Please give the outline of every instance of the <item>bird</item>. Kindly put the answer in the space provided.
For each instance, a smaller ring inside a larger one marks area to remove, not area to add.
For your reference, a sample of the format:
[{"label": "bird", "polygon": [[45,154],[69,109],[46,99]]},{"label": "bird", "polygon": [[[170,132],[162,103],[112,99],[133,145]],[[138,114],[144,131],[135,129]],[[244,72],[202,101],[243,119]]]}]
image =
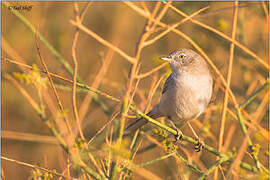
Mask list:
[{"label": "bird", "polygon": [[[207,65],[206,61],[199,54],[194,51],[190,49],[178,49],[171,52],[168,56],[159,58],[168,62],[170,66],[172,72],[166,81],[163,88],[161,97],[159,103],[154,106],[146,115],[154,119],[161,117],[166,117],[169,121],[173,123],[177,123],[177,128],[180,128],[190,120],[196,118],[204,112],[208,105],[211,99],[212,93],[213,79]],[[149,122],[143,118],[139,118],[125,128],[124,134],[129,134],[136,131],[136,130]]]}]

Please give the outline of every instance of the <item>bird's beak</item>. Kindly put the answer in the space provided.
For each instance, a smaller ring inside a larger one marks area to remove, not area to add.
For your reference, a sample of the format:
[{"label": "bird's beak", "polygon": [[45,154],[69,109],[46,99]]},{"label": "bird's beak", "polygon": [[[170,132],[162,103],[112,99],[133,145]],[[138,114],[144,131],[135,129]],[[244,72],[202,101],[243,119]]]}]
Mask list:
[{"label": "bird's beak", "polygon": [[165,57],[160,57],[160,59],[161,59],[169,62],[173,59],[169,56]]}]

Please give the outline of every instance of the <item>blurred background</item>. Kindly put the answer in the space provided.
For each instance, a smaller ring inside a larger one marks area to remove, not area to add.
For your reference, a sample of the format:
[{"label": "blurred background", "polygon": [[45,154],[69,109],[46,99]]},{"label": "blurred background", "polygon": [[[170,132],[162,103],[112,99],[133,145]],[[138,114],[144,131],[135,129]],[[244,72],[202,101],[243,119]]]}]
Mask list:
[{"label": "blurred background", "polygon": [[[31,7],[31,10],[22,9],[16,10],[28,20],[62,56],[73,67],[71,47],[76,28],[69,21],[75,19],[73,3],[67,2],[10,2],[10,6],[2,5],[2,120],[1,124],[2,130],[2,156],[35,165],[63,172],[67,165],[67,156],[48,128],[22,93],[23,89],[36,102],[40,102],[40,96],[50,101],[45,101],[44,113],[49,118],[57,115],[57,104],[53,93],[49,85],[45,83],[41,85],[44,93],[40,95],[35,84],[27,81],[24,75],[28,77],[37,71],[12,62],[14,61],[43,69],[37,51],[35,41],[35,34],[16,16],[12,12],[10,7]],[[83,32],[80,32],[76,49],[78,65],[78,74],[84,83],[110,95],[121,99],[125,92],[131,64],[121,56],[100,43],[95,39]],[[126,4],[121,2],[92,2],[87,11],[82,24],[129,55],[134,57],[136,46],[147,20]],[[269,52],[269,29],[268,2],[239,2],[238,19],[236,34],[236,40],[255,54],[268,66]],[[247,97],[265,84],[268,78],[268,68],[249,54],[236,46],[234,55],[232,71],[231,88],[239,105],[245,101]],[[244,108],[243,113],[248,129],[252,129],[250,136],[254,144],[258,144],[260,148],[258,157],[263,166],[268,169],[269,163],[268,143],[269,139],[269,91],[265,88]],[[176,27],[199,45],[226,80],[228,70],[231,42],[201,26],[188,20]],[[205,24],[231,37],[232,31],[234,2],[173,2],[172,6],[189,15],[209,5],[208,9],[197,15],[193,19]],[[224,100],[224,88],[219,77],[209,65],[215,81],[213,99],[205,113],[191,123],[194,129],[206,144],[218,149],[221,116]],[[85,106],[84,102],[87,93],[80,90],[77,94],[77,106],[81,117],[83,115],[82,129],[86,139],[90,140],[110,119],[112,114],[120,110],[120,104],[102,96],[98,96],[99,100],[107,109],[107,114],[95,100]],[[189,48],[198,52],[187,40],[173,32],[169,33],[151,45],[144,48],[139,59],[140,65],[139,74],[147,72],[162,64],[159,57],[179,48]],[[158,102],[164,81],[163,79],[154,93],[149,105],[148,97],[150,92],[163,75],[169,75],[170,71],[168,65],[160,70],[140,80],[133,99],[135,105],[142,111]],[[192,179],[199,177],[184,165],[175,161],[173,157],[143,167],[162,179],[182,179],[186,177]],[[226,147],[226,153],[238,151],[245,137],[235,115],[235,111],[231,98],[227,106],[232,113],[227,112],[224,137],[224,143]],[[25,179],[33,177],[33,169],[2,159],[2,173],[7,180],[20,179]],[[178,151],[203,170],[215,162],[216,156],[206,151],[198,153],[192,150],[192,145],[184,144],[183,150]],[[72,108],[72,85],[55,78],[54,81],[58,86],[59,95],[71,124],[75,124]],[[49,71],[69,79],[73,78],[45,45],[40,42],[41,53],[48,67]],[[134,162],[139,164],[165,154],[163,148],[155,147],[136,156]],[[169,7],[160,22],[170,25],[181,21],[185,18]],[[136,2],[132,3],[142,9],[148,8],[151,13],[158,2]],[[105,142],[106,129],[100,137],[90,145],[98,151]],[[246,152],[242,160],[254,166],[253,161]],[[190,129],[185,125],[181,130],[187,135],[194,137]],[[151,143],[147,138],[143,138],[141,147],[146,147]],[[132,179],[146,179],[135,172]],[[39,80],[47,81],[46,75],[41,73]],[[81,11],[87,2],[78,2]],[[150,39],[165,29],[157,29]],[[238,175],[242,178],[246,171],[240,169]],[[160,2],[160,10],[166,5]],[[131,117],[126,123],[133,122]],[[150,124],[146,128],[152,129]]]}]

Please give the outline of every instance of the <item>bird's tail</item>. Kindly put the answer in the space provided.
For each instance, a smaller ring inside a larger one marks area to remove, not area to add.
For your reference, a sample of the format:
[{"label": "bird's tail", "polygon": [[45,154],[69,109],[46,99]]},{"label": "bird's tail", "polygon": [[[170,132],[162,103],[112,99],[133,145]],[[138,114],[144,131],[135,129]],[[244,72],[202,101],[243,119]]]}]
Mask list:
[{"label": "bird's tail", "polygon": [[147,120],[143,118],[140,118],[138,119],[134,122],[127,126],[125,130],[124,129],[124,134],[128,134],[134,132],[141,127],[146,124],[147,124],[148,121]]},{"label": "bird's tail", "polygon": [[[127,126],[125,130],[124,131],[124,135],[134,132],[138,129],[144,125],[148,123],[148,121],[147,120],[143,118],[140,118],[138,119],[134,122]],[[157,107],[156,107],[153,109],[148,113],[146,115],[152,118],[158,118],[160,115]]]}]

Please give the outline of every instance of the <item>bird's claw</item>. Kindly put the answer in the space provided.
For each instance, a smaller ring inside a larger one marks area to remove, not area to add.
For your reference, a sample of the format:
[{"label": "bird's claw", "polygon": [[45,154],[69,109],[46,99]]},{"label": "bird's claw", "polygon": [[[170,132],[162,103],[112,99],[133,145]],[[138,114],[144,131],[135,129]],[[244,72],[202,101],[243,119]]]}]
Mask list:
[{"label": "bird's claw", "polygon": [[204,142],[199,139],[197,139],[197,142],[195,146],[195,150],[196,152],[200,152],[204,147]]},{"label": "bird's claw", "polygon": [[182,131],[177,128],[175,129],[177,132],[177,134],[175,136],[175,142],[180,141],[183,139],[183,135]]}]

